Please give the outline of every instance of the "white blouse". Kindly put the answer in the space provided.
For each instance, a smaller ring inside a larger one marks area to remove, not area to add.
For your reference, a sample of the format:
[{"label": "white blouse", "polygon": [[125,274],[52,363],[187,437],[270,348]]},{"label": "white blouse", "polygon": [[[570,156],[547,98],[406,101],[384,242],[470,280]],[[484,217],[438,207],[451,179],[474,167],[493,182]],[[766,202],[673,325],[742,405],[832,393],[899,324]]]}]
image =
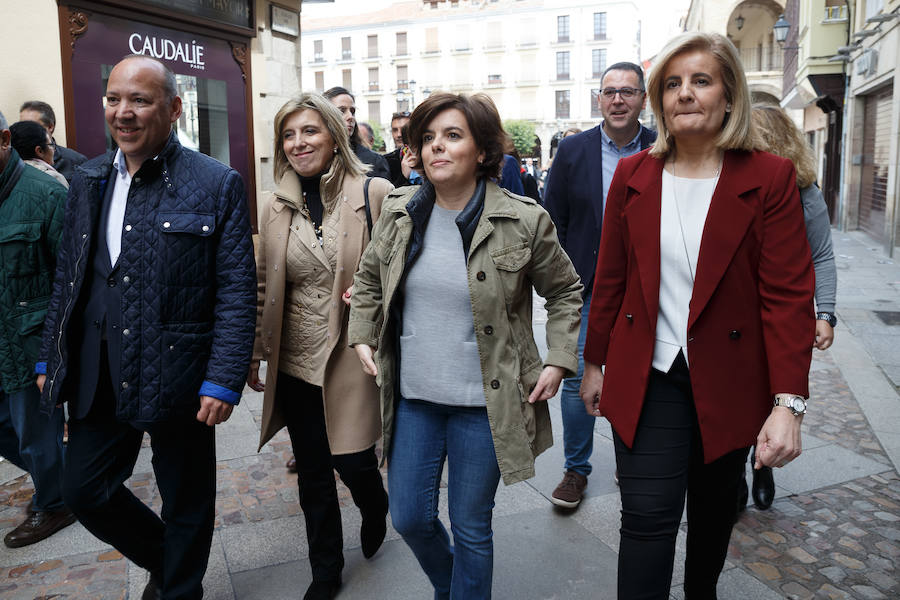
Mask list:
[{"label": "white blouse", "polygon": [[680,351],[684,353],[685,359],[689,361],[687,346],[687,328],[694,281],[703,231],[712,197],[719,178],[695,179],[676,177],[663,169],[661,200],[660,244],[660,273],[659,306],[656,330],[656,339],[652,364],[653,368],[667,373]]}]

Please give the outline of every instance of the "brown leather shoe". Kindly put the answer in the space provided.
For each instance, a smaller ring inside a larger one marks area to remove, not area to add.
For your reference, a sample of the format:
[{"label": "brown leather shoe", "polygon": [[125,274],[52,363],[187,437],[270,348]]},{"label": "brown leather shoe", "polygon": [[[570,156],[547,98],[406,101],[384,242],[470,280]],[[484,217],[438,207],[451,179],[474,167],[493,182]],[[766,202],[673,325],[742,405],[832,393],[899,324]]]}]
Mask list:
[{"label": "brown leather shoe", "polygon": [[297,468],[296,461],[295,457],[291,456],[293,457],[287,461],[286,465],[286,469],[291,473],[297,473]]},{"label": "brown leather shoe", "polygon": [[552,494],[550,499],[555,505],[567,508],[574,508],[578,506],[581,501],[587,485],[587,477],[573,471],[566,471],[562,480]]},{"label": "brown leather shoe", "polygon": [[30,512],[23,523],[8,533],[4,538],[5,545],[10,548],[17,548],[36,543],[52,535],[56,532],[75,522],[76,517],[67,507],[54,511],[48,511]]}]

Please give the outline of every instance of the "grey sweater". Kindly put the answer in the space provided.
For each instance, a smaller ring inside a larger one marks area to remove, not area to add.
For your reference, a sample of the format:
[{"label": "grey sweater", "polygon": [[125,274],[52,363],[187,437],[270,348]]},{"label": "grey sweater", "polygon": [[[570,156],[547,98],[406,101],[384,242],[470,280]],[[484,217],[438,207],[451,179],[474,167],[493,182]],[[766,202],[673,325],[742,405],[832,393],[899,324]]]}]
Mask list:
[{"label": "grey sweater", "polygon": [[822,193],[815,183],[800,190],[808,241],[810,245],[815,274],[815,289],[816,311],[834,313],[836,298],[836,269],[832,244],[830,220],[828,216],[827,206]]},{"label": "grey sweater", "polygon": [[422,400],[448,405],[467,406],[486,406],[480,360],[475,334],[466,261],[461,234],[455,220],[461,211],[444,209],[434,204],[424,236],[421,254],[410,268],[405,282],[400,351],[400,392],[404,398]]}]

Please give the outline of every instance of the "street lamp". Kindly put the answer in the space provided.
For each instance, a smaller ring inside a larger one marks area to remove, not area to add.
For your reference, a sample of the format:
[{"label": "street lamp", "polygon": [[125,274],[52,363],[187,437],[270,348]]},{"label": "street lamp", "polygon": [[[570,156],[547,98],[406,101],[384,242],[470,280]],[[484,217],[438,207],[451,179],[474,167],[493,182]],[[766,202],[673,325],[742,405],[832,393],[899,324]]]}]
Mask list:
[{"label": "street lamp", "polygon": [[791,26],[790,22],[786,20],[785,15],[782,13],[774,25],[773,30],[775,39],[781,47],[783,51],[786,50],[799,50],[801,46],[784,46],[787,37]]},{"label": "street lamp", "polygon": [[776,22],[773,27],[775,39],[780,45],[785,43],[790,28],[790,23],[786,19],[784,14],[782,13]]}]

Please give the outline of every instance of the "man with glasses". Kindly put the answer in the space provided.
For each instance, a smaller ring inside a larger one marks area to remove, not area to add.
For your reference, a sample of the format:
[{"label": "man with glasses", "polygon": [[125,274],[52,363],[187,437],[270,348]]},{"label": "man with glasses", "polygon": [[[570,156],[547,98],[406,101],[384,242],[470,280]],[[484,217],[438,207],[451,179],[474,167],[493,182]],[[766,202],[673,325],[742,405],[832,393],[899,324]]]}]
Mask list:
[{"label": "man with glasses", "polygon": [[571,259],[584,285],[584,300],[579,341],[579,363],[577,375],[564,381],[561,397],[565,467],[564,478],[551,495],[553,504],[567,508],[576,508],[583,496],[592,467],[590,459],[592,453],[595,418],[586,412],[579,393],[583,368],[583,353],[592,288],[607,192],[619,160],[649,147],[656,140],[656,132],[643,127],[638,119],[646,99],[643,71],[636,63],[619,62],[606,69],[601,80],[602,87],[598,100],[603,122],[588,131],[561,139],[545,188],[545,206],[554,221],[561,244]]},{"label": "man with glasses", "polygon": [[411,184],[407,176],[403,174],[402,164],[406,146],[403,142],[402,137],[402,129],[410,120],[410,111],[402,111],[393,113],[391,121],[391,134],[396,148],[391,152],[383,155],[389,165],[391,181],[395,187],[400,187]]}]

